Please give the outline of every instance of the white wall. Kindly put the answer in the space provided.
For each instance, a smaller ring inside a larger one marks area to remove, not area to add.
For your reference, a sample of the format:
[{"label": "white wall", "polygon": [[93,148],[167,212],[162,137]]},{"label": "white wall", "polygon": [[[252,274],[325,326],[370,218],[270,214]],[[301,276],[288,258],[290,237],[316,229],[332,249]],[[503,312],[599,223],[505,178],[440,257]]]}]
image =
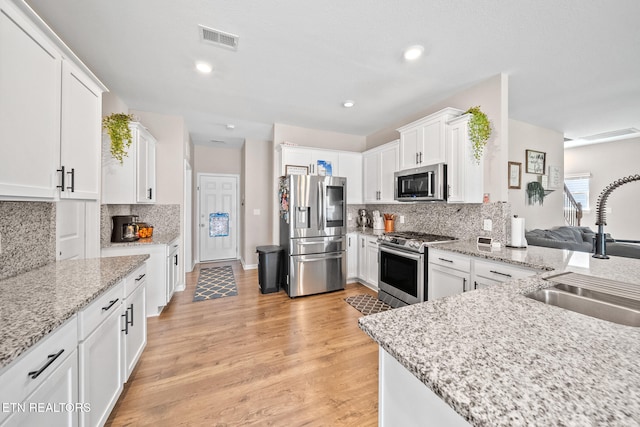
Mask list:
[{"label": "white wall", "polygon": [[[596,230],[596,205],[599,194],[610,184],[616,180],[631,175],[640,174],[640,138],[577,147],[565,150],[564,156],[565,174],[588,172],[592,174],[590,186],[590,201],[591,211],[584,214],[582,224]],[[606,205],[610,212],[606,214],[606,221],[605,232],[610,233],[614,238],[636,240],[640,240],[640,222],[637,217],[640,210],[640,181],[635,181],[624,185],[614,190],[609,197]]]},{"label": "white wall", "polygon": [[243,149],[243,157],[244,171],[243,175],[244,225],[242,256],[243,265],[252,266],[257,266],[257,255],[255,251],[256,246],[271,244],[272,240],[272,213],[277,207],[271,191],[271,181],[263,178],[272,176],[273,151],[271,142],[251,140],[246,140]]},{"label": "white wall", "polygon": [[274,125],[274,134],[273,141],[274,147],[285,141],[297,144],[301,146],[314,147],[339,150],[360,152],[365,151],[367,137],[363,136],[306,128],[276,123]]},{"label": "white wall", "polygon": [[499,74],[475,85],[408,117],[392,124],[366,137],[366,148],[370,149],[399,138],[399,134],[395,129],[423,117],[447,107],[451,107],[465,110],[474,106],[480,106],[482,111],[487,115],[492,124],[492,135],[485,149],[484,158],[484,192],[490,193],[492,201],[508,201],[506,172],[509,140],[508,113],[508,76],[504,74]]},{"label": "white wall", "polygon": [[[543,205],[527,205],[526,189],[527,183],[538,179],[538,175],[526,173],[525,150],[530,149],[546,153],[546,174],[549,166],[556,166],[560,168],[560,176],[563,176],[564,160],[564,137],[562,133],[510,119],[508,123],[510,140],[508,161],[522,163],[522,170],[521,189],[509,189],[508,193],[511,206],[511,214],[525,218],[526,230],[538,228],[545,229],[557,226],[565,225],[563,210],[563,192],[561,187],[545,197]],[[508,175],[506,163],[500,172],[506,176]]]}]

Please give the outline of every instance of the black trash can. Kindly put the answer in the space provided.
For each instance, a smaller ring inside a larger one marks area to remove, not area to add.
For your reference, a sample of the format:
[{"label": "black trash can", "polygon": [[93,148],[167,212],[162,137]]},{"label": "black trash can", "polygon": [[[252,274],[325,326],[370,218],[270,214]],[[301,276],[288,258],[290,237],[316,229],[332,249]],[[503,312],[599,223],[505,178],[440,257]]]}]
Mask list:
[{"label": "black trash can", "polygon": [[284,250],[281,246],[273,245],[255,247],[258,254],[258,276],[261,293],[265,294],[269,293],[278,292],[280,289],[280,285],[284,271],[283,265],[284,261]]}]

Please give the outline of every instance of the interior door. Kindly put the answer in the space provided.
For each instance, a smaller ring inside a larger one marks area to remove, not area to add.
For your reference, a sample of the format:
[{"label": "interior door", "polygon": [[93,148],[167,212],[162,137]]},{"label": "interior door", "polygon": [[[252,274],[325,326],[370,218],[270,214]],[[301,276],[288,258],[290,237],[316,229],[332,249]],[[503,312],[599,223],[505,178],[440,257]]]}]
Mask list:
[{"label": "interior door", "polygon": [[238,193],[238,176],[218,175],[200,175],[199,180],[199,258],[201,262],[228,259],[237,259],[238,252],[237,245],[239,228],[237,219]]}]

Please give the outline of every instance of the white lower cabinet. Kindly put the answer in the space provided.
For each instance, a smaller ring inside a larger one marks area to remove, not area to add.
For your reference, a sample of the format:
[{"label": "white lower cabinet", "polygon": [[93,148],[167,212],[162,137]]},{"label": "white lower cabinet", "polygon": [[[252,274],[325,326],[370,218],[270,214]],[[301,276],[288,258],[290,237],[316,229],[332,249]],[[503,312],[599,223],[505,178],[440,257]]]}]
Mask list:
[{"label": "white lower cabinet", "polygon": [[127,382],[139,359],[146,345],[147,341],[146,304],[146,266],[144,265],[126,278],[125,283],[125,288],[124,313],[121,314],[123,325],[122,331],[123,337],[123,346],[122,357],[123,361],[122,376],[122,382]]},{"label": "white lower cabinet", "polygon": [[81,402],[88,402],[91,406],[91,411],[80,414],[80,426],[99,426],[105,423],[123,388],[122,377],[122,335],[121,331],[123,323],[121,319],[124,288],[122,281],[79,313],[79,342],[78,346],[79,358],[79,398]]},{"label": "white lower cabinet", "polygon": [[427,299],[432,300],[472,290],[485,288],[490,286],[508,281],[530,276],[539,273],[539,270],[517,266],[503,262],[483,259],[436,249],[430,248],[428,254],[428,292]]},{"label": "white lower cabinet", "polygon": [[347,233],[347,279],[350,280],[354,279],[358,277],[358,233]]},{"label": "white lower cabinet", "polygon": [[378,284],[378,249],[377,236],[371,236],[357,233],[357,246],[358,256],[357,275],[361,282],[372,289],[377,290]]},{"label": "white lower cabinet", "polygon": [[14,404],[0,411],[0,426],[34,426],[38,425],[55,426],[78,426],[78,411],[60,411],[56,413],[47,410],[47,405],[60,409],[61,405],[74,404],[79,402],[78,395],[77,320],[75,316],[51,333],[3,371],[0,377],[0,401],[3,405]]},{"label": "white lower cabinet", "polygon": [[[150,258],[146,262],[147,267],[146,278],[146,308],[147,316],[156,316],[160,314],[162,310],[169,302],[176,288],[182,287],[182,279],[180,275],[180,256],[179,237],[168,244],[149,244],[133,246],[115,246],[103,248],[101,252],[103,257],[138,255],[150,254]],[[177,257],[172,256],[172,250],[176,244],[177,248]],[[170,279],[175,280],[172,285]],[[174,264],[175,270],[172,269]]]},{"label": "white lower cabinet", "polygon": [[428,265],[428,283],[426,299],[431,301],[440,298],[461,293],[469,290],[469,286],[471,279],[471,266],[470,257],[466,256],[438,250],[429,249],[428,256],[429,260]]}]

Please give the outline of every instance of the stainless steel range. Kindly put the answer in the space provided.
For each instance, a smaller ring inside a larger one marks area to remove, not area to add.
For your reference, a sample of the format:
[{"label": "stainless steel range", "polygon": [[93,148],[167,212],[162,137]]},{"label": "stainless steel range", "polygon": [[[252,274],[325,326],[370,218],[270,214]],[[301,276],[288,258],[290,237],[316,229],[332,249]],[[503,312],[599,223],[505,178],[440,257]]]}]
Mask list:
[{"label": "stainless steel range", "polygon": [[384,234],[378,239],[379,247],[379,257],[378,298],[393,307],[397,307],[427,301],[427,246],[433,243],[457,240],[453,237],[415,232],[393,232]]}]

